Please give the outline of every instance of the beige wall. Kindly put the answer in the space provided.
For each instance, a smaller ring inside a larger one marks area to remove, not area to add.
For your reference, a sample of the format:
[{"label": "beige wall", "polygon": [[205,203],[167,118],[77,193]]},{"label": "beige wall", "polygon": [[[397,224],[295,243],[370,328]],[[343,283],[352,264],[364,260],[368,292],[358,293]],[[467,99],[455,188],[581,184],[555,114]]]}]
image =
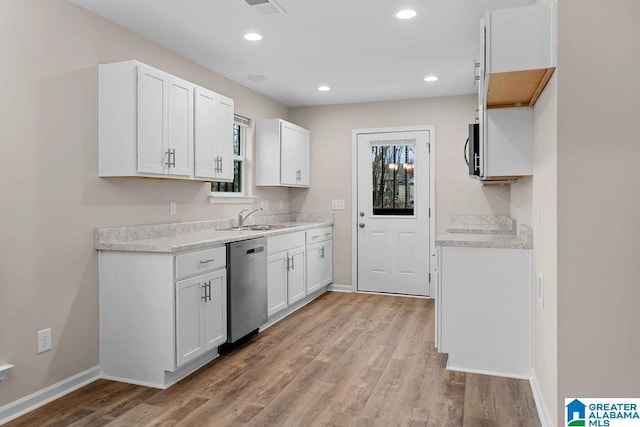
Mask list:
[{"label": "beige wall", "polygon": [[[233,98],[238,113],[251,118],[288,117],[286,108],[136,36],[63,0],[3,0],[0,4],[0,94],[0,138],[4,160],[0,169],[1,204],[0,223],[0,363],[11,363],[17,366],[0,385],[0,406],[92,367],[98,365],[98,341],[97,258],[92,239],[93,228],[111,225],[168,222],[230,217],[246,206],[209,205],[207,198],[209,185],[191,182],[120,179],[101,179],[97,177],[97,64],[128,59],[137,59]],[[36,356],[36,330],[53,327],[53,350]],[[256,193],[260,198],[274,201],[283,200],[288,211],[288,190],[264,189]],[[168,202],[177,201],[177,216],[169,216]]]},{"label": "beige wall", "polygon": [[293,210],[310,211],[327,211],[330,207],[331,199],[345,199],[346,210],[334,212],[334,280],[336,284],[351,285],[352,182],[352,129],[423,125],[435,125],[436,195],[436,236],[446,230],[451,213],[474,214],[509,214],[509,189],[505,187],[482,187],[479,182],[470,179],[463,155],[463,150],[468,131],[468,124],[474,119],[477,100],[476,95],[463,96],[330,106],[294,108],[290,110],[290,120],[311,130],[311,154],[313,161],[311,173],[311,190],[291,190],[291,205]]},{"label": "beige wall", "polygon": [[[640,141],[638,137],[638,115],[640,111],[640,57],[636,54],[640,37],[637,20],[640,15],[640,3],[636,0],[618,0],[611,2],[592,0],[560,0],[559,10],[558,139],[558,401],[561,409],[564,397],[640,397],[640,343],[638,328],[640,324],[640,177],[637,170],[640,160]],[[557,420],[562,421],[564,411],[559,411]]]}]

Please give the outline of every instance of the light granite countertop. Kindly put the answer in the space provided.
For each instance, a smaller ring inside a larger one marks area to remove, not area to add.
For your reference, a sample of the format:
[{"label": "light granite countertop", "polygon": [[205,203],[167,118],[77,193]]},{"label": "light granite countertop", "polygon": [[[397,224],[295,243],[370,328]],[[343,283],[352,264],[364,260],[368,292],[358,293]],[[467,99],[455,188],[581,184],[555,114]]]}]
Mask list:
[{"label": "light granite countertop", "polygon": [[491,216],[474,216],[470,215],[462,216],[452,216],[452,224],[447,230],[447,232],[439,236],[436,240],[436,245],[443,246],[473,247],[482,248],[530,249],[533,247],[533,231],[531,227],[526,225],[518,225],[516,234],[516,224],[511,218],[502,216],[495,216],[493,221]]},{"label": "light granite countertop", "polygon": [[287,214],[257,217],[247,225],[276,224],[288,227],[271,230],[219,230],[234,226],[233,220],[220,220],[159,224],[120,227],[102,228],[95,230],[95,246],[97,250],[170,253],[226,244],[232,242],[289,233],[333,225],[333,214]]}]

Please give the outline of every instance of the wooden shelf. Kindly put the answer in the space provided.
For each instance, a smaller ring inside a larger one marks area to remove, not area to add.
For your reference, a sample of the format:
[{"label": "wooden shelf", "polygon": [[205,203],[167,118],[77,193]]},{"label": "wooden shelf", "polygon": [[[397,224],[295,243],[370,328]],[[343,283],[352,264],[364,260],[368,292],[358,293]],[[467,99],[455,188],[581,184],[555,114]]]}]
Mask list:
[{"label": "wooden shelf", "polygon": [[503,108],[514,107],[533,106],[555,70],[555,67],[511,72],[493,73],[489,75],[487,97],[486,104],[487,108]]}]

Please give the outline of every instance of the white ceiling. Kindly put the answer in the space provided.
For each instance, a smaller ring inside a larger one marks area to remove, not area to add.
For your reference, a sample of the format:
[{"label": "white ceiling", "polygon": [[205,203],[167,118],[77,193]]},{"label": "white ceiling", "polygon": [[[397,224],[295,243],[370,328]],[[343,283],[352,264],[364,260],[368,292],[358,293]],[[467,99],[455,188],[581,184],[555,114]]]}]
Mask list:
[{"label": "white ceiling", "polygon": [[[530,0],[276,0],[287,14],[263,17],[243,0],[69,0],[74,3],[249,88],[291,107],[457,95],[474,93],[473,64],[479,48],[479,21],[485,10],[522,6],[535,3]],[[418,12],[415,18],[405,21],[395,19],[394,14],[405,7]],[[264,38],[258,42],[247,42],[243,37],[247,32],[259,32]],[[440,79],[433,84],[422,81],[429,74],[437,75]],[[251,82],[247,75],[263,75],[267,78],[261,82]],[[329,93],[316,91],[320,83],[331,86]]]}]

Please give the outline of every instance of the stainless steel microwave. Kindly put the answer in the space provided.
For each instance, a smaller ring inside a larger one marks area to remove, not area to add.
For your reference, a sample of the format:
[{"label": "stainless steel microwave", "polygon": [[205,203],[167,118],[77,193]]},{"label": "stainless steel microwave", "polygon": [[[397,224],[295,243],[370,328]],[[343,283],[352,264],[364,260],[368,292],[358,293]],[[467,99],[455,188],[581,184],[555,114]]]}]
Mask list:
[{"label": "stainless steel microwave", "polygon": [[477,178],[481,177],[480,166],[480,152],[479,123],[469,124],[469,135],[467,141],[467,148],[465,150],[465,157],[469,170],[470,177]]}]

